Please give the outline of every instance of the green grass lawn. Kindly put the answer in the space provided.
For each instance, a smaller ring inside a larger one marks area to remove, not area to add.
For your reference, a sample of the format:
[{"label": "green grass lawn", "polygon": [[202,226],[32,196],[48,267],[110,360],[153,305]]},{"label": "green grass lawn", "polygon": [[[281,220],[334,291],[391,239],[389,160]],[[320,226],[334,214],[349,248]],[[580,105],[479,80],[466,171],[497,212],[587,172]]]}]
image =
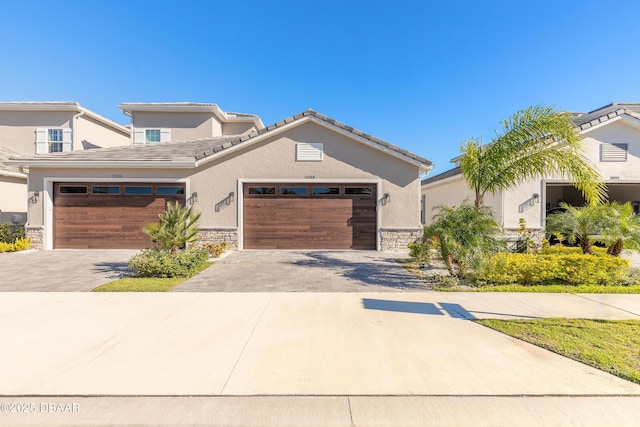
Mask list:
[{"label": "green grass lawn", "polygon": [[615,321],[578,319],[550,318],[551,319],[511,320],[477,320],[476,322],[493,329],[610,373],[633,382],[640,384],[640,320],[619,320]]},{"label": "green grass lawn", "polygon": [[112,281],[97,287],[92,290],[94,292],[169,292],[188,278],[131,278],[124,278]]},{"label": "green grass lawn", "polygon": [[447,287],[432,285],[435,290],[449,292],[522,292],[545,293],[598,293],[621,294],[636,294],[640,293],[640,285],[620,286],[586,285],[534,285],[528,286],[516,284],[510,284],[508,285],[491,285],[481,286]]}]

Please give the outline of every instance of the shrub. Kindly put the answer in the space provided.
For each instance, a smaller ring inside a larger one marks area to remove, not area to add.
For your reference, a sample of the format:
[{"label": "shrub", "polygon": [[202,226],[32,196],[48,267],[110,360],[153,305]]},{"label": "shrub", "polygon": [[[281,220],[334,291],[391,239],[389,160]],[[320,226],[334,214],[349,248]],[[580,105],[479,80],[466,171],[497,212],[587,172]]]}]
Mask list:
[{"label": "shrub", "polygon": [[9,243],[15,243],[17,239],[24,239],[25,235],[25,231],[24,226],[14,225],[9,222],[5,222],[0,224],[0,242]]},{"label": "shrub", "polygon": [[204,246],[208,251],[211,257],[215,258],[219,258],[223,253],[227,251],[230,247],[229,243],[225,242],[220,243],[216,243],[206,244]]},{"label": "shrub", "polygon": [[130,259],[128,264],[138,277],[154,277],[159,278],[182,277],[190,277],[201,271],[207,266],[209,253],[206,248],[199,248],[186,250],[173,255],[167,251],[155,249],[147,249],[134,256]]},{"label": "shrub", "polygon": [[[601,256],[585,255],[580,253],[552,254],[538,254],[498,253],[489,259],[484,265],[477,279],[494,284],[511,284],[516,283],[524,285],[555,284],[559,282],[574,285],[582,284],[589,285],[608,285],[619,284],[625,281],[628,277],[627,271],[630,265],[629,260],[605,255]],[[570,248],[572,253],[574,249],[581,252],[581,248]]]},{"label": "shrub", "polygon": [[410,255],[415,261],[421,265],[425,264],[429,267],[431,265],[432,255],[432,249],[436,249],[436,245],[433,239],[428,239],[424,238],[421,242],[415,242],[408,245]]},{"label": "shrub", "polygon": [[19,238],[13,243],[0,242],[0,253],[9,252],[13,252],[25,250],[30,248],[32,242],[32,238]]}]

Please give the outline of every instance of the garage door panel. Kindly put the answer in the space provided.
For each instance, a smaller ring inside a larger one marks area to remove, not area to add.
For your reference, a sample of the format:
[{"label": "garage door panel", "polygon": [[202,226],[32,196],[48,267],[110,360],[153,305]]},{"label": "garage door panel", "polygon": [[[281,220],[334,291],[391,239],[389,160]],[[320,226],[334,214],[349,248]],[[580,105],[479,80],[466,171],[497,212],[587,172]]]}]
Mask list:
[{"label": "garage door panel", "polygon": [[[279,188],[283,186],[288,187],[304,187],[308,184],[275,184],[276,193],[267,195],[252,195],[248,193],[246,184],[244,191],[243,222],[244,248],[249,249],[376,249],[376,199],[372,196],[353,195],[346,196],[342,185],[340,195],[313,195],[294,197],[290,195],[280,195]],[[274,184],[252,184],[252,186],[274,187]],[[320,187],[323,184],[313,184]]]},{"label": "garage door panel", "polygon": [[[97,248],[138,249],[152,246],[148,237],[141,228],[148,222],[158,222],[158,215],[163,212],[168,201],[178,200],[184,203],[184,195],[116,195],[90,194],[93,183],[56,183],[54,187],[54,248],[89,249]],[[58,187],[65,186],[87,186],[87,194],[61,194]],[[150,186],[155,192],[155,187],[162,184],[146,184],[136,183],[136,186]],[[124,186],[129,184],[114,183],[100,185]]]}]

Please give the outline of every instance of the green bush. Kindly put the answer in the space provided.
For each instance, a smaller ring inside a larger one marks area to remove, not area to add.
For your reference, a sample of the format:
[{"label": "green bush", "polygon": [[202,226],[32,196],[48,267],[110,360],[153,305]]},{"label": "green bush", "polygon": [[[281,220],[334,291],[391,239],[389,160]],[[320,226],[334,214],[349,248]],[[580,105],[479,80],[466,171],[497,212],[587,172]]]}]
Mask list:
[{"label": "green bush", "polygon": [[0,253],[9,252],[14,252],[29,249],[32,243],[32,238],[19,238],[13,243],[0,242]]},{"label": "green bush", "polygon": [[[552,253],[535,254],[503,253],[496,254],[485,263],[477,279],[486,282],[494,284],[520,284],[525,285],[554,284],[563,283],[573,285],[612,285],[624,283],[627,278],[630,265],[629,260],[611,256],[586,255],[569,250],[562,254]],[[566,251],[556,249],[551,252]],[[581,248],[570,248],[579,250]]]},{"label": "green bush", "polygon": [[182,277],[191,277],[204,269],[208,264],[209,251],[205,248],[198,248],[185,250],[173,255],[167,251],[156,249],[150,249],[144,250],[130,259],[128,265],[138,277],[154,277],[159,278]]},{"label": "green bush", "polygon": [[25,235],[25,231],[24,226],[16,226],[9,222],[5,222],[0,224],[0,242],[9,243],[11,244],[16,242],[17,239],[24,239]]},{"label": "green bush", "polygon": [[[554,245],[552,246],[545,247],[540,251],[544,255],[556,255],[579,254],[584,253],[580,247],[571,247],[559,245]],[[604,256],[608,254],[605,248],[597,247],[592,247],[593,255],[600,256]]]},{"label": "green bush", "polygon": [[423,239],[423,241],[411,243],[408,245],[410,257],[420,264],[425,264],[430,267],[432,258],[432,249],[435,249],[436,245],[432,239]]}]

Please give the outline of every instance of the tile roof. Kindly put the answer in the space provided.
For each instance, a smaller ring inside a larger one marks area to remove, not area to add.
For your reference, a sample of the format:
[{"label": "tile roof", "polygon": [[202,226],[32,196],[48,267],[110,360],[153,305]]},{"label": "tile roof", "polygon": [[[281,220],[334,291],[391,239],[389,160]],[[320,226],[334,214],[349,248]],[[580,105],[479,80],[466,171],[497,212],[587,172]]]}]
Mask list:
[{"label": "tile roof", "polygon": [[269,133],[288,124],[306,117],[320,120],[358,136],[396,153],[423,164],[427,167],[433,165],[430,161],[401,148],[367,134],[312,110],[307,110],[299,114],[292,116],[266,127],[245,135],[209,138],[191,141],[170,142],[117,147],[59,153],[42,154],[15,160],[72,160],[95,161],[121,161],[172,160],[177,158],[184,159],[190,157],[196,161],[201,160],[228,149]]},{"label": "tile roof", "polygon": [[443,180],[447,178],[461,174],[461,169],[459,166],[454,168],[433,176],[425,179],[421,181],[421,185],[424,185],[432,183]]}]

